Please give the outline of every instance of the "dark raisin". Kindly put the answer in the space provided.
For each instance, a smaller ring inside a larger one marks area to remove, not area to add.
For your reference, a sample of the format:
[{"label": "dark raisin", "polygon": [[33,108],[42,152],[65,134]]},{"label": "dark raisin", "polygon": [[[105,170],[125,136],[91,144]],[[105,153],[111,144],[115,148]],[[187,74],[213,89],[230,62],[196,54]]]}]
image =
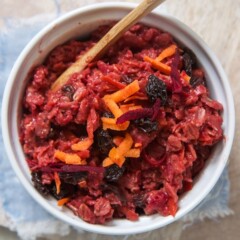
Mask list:
[{"label": "dark raisin", "polygon": [[64,95],[67,96],[71,101],[73,99],[73,95],[75,91],[74,87],[71,85],[64,85],[61,89]]},{"label": "dark raisin", "polygon": [[151,119],[147,118],[140,118],[142,119],[138,119],[134,121],[134,124],[140,129],[144,132],[147,133],[149,133],[153,131],[157,131],[158,129],[158,123],[155,121],[151,121]]},{"label": "dark raisin", "polygon": [[62,181],[66,183],[72,184],[73,185],[77,185],[79,181],[86,179],[87,175],[87,173],[85,172],[76,172],[72,173],[64,172],[59,172],[59,176],[61,180]]},{"label": "dark raisin", "polygon": [[112,147],[114,147],[114,144],[111,136],[107,130],[105,130],[101,129],[97,131],[96,138],[98,147],[101,153],[106,154],[108,154]]},{"label": "dark raisin", "polygon": [[190,80],[190,85],[194,88],[198,86],[198,85],[202,85],[206,86],[206,83],[204,78],[199,76],[192,76]]},{"label": "dark raisin", "polygon": [[166,86],[164,82],[154,75],[150,75],[148,78],[148,82],[145,89],[149,99],[151,102],[155,102],[157,98],[160,98],[161,100],[161,104],[164,105],[166,104],[167,100],[167,91]]},{"label": "dark raisin", "polygon": [[77,189],[77,187],[71,184],[66,183],[62,182],[60,186],[60,191],[57,195],[56,187],[55,183],[51,184],[50,193],[58,200],[63,199],[61,198],[69,197],[73,196]]},{"label": "dark raisin", "polygon": [[189,49],[185,48],[184,51],[184,53],[182,57],[183,63],[183,68],[188,75],[191,76],[192,74],[192,70],[194,66],[196,63],[196,57],[194,53]]},{"label": "dark raisin", "polygon": [[43,185],[42,182],[42,178],[41,180],[42,173],[38,171],[33,172],[31,173],[32,177],[32,181],[34,185],[34,186],[41,194],[45,195],[45,196],[49,194],[49,190],[47,185]]},{"label": "dark raisin", "polygon": [[51,123],[49,133],[48,135],[48,139],[57,139],[59,136],[60,131],[59,127],[55,125],[52,123]]},{"label": "dark raisin", "polygon": [[61,129],[64,131],[66,129],[70,131],[76,136],[80,138],[84,136],[87,136],[86,125],[84,124],[77,124],[72,122],[66,126],[65,126]]},{"label": "dark raisin", "polygon": [[145,207],[145,195],[141,193],[137,194],[136,193],[133,197],[133,202],[136,207],[143,208]]},{"label": "dark raisin", "polygon": [[145,215],[145,213],[143,209],[144,208],[136,207],[135,210],[136,213],[140,215]]},{"label": "dark raisin", "polygon": [[133,80],[133,79],[128,76],[124,74],[123,75],[122,73],[121,78],[125,83],[129,84],[134,81]]},{"label": "dark raisin", "polygon": [[104,112],[102,116],[105,117],[110,118],[114,118],[114,115],[110,112]]},{"label": "dark raisin", "polygon": [[105,173],[105,179],[110,182],[115,182],[119,180],[119,179],[123,174],[125,170],[125,166],[119,167],[118,165],[114,164],[106,168]]}]

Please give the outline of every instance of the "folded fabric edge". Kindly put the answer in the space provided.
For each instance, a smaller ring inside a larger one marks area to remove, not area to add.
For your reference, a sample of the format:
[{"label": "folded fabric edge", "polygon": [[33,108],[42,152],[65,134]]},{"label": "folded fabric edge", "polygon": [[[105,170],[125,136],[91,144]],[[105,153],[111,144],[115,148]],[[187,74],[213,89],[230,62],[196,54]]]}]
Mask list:
[{"label": "folded fabric edge", "polygon": [[201,212],[195,211],[194,213],[194,211],[184,217],[183,218],[182,220],[184,224],[183,225],[183,230],[193,225],[194,223],[201,222],[207,219],[213,220],[217,220],[219,218],[223,218],[234,214],[234,211],[227,206],[224,206],[218,203],[214,206],[212,206],[207,209],[205,210],[207,211],[199,211]]},{"label": "folded fabric edge", "polygon": [[2,206],[2,204],[0,201],[0,226],[6,227],[7,228],[11,231],[16,232],[21,239],[28,240],[36,240],[37,237],[52,236],[56,235],[57,233],[57,236],[67,236],[70,232],[71,229],[69,225],[56,219],[50,220],[46,220],[34,222],[30,222],[22,221],[15,222],[11,217],[7,215]]}]

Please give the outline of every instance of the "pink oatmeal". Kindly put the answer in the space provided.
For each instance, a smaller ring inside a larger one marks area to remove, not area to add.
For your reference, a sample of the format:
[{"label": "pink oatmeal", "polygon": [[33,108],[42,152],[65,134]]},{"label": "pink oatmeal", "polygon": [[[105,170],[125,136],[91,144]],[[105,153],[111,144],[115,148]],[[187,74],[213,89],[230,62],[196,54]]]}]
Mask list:
[{"label": "pink oatmeal", "polygon": [[162,216],[175,215],[178,209],[179,195],[192,189],[194,177],[202,170],[214,145],[223,139],[222,120],[221,113],[223,109],[220,103],[210,98],[203,70],[198,66],[197,59],[191,50],[178,44],[170,34],[154,28],[136,24],[128,31],[109,50],[102,59],[91,63],[84,71],[72,75],[68,82],[56,91],[51,90],[52,83],[81,55],[94,45],[111,26],[100,26],[87,41],[72,40],[54,49],[40,66],[35,67],[24,96],[20,138],[32,176],[34,187],[44,195],[51,195],[58,200],[58,206],[65,205],[84,221],[96,224],[102,224],[115,218],[124,218],[135,221],[142,215],[161,214]]}]

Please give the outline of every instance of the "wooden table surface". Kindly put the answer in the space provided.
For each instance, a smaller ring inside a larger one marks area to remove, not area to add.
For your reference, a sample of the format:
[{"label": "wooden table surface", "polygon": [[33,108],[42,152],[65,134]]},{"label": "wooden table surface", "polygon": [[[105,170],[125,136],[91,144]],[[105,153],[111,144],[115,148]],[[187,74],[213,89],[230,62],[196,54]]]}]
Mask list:
[{"label": "wooden table surface", "polygon": [[[233,215],[224,218],[220,218],[215,221],[211,220],[204,220],[203,222],[197,223],[183,231],[180,240],[200,240],[204,239],[217,240],[236,240],[240,239],[240,148],[239,140],[240,134],[240,49],[240,0],[168,0],[163,6],[163,10],[179,19],[185,23],[201,36],[205,41],[213,50],[220,60],[228,76],[234,97],[236,113],[236,124],[235,139],[230,157],[229,170],[231,185],[230,199],[229,206],[234,211]],[[58,7],[62,12],[66,12],[89,3],[98,2],[107,2],[103,0],[92,0],[88,1],[80,0],[60,0],[56,1],[52,0],[37,1],[31,0],[1,0],[0,15],[0,28],[4,26],[4,19],[7,17],[26,18],[34,16],[38,14],[42,14],[56,11],[56,2],[58,3]],[[0,227],[0,239],[18,239],[15,233],[10,232],[6,229]],[[130,2],[141,2],[137,0]]]}]

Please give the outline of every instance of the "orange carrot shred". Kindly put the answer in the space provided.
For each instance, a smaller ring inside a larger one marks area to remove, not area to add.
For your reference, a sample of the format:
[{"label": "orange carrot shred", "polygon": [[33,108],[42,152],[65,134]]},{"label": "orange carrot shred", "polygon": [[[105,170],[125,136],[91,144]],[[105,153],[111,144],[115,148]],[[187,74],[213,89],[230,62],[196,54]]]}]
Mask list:
[{"label": "orange carrot shred", "polygon": [[137,158],[141,157],[140,156],[140,149],[134,148],[132,149],[131,149],[123,155],[126,157]]},{"label": "orange carrot shred", "polygon": [[181,75],[181,76],[188,85],[190,82],[191,77],[183,70],[180,75]]},{"label": "orange carrot shred", "polygon": [[67,198],[63,198],[61,199],[57,202],[58,206],[62,206],[70,200],[70,198],[66,197]]},{"label": "orange carrot shred", "polygon": [[102,117],[101,119],[103,123],[110,124],[116,124],[116,118],[114,118]]},{"label": "orange carrot shred", "polygon": [[77,151],[83,151],[88,149],[93,143],[93,139],[87,138],[86,138],[82,140],[75,144],[74,144],[71,146],[72,150]]},{"label": "orange carrot shred", "polygon": [[59,194],[60,192],[61,181],[57,172],[54,172],[54,177],[56,188],[56,193]]},{"label": "orange carrot shred", "polygon": [[124,138],[120,136],[115,136],[113,139],[113,143],[117,146],[119,146],[121,142],[122,142]]},{"label": "orange carrot shred", "polygon": [[158,61],[147,56],[144,56],[144,61],[146,61],[150,63],[151,63],[152,67],[157,69],[162,72],[168,75],[170,75],[171,69],[171,67],[163,63],[159,62]]},{"label": "orange carrot shred", "polygon": [[66,153],[58,150],[56,150],[54,154],[54,157],[57,158],[57,159],[62,161],[65,162]]},{"label": "orange carrot shred", "polygon": [[120,161],[126,160],[125,159],[120,153],[118,150],[118,148],[114,147],[110,150],[109,154],[109,158],[115,163],[118,164],[119,160]]},{"label": "orange carrot shred", "polygon": [[128,108],[130,109],[128,110],[132,110],[141,109],[143,107],[140,105],[136,105]]},{"label": "orange carrot shred", "polygon": [[126,99],[134,94],[139,91],[140,87],[139,86],[138,80],[135,80],[124,88],[115,92],[112,94],[110,96],[113,101],[117,103],[122,101]]},{"label": "orange carrot shred", "polygon": [[129,109],[129,108],[134,106],[134,104],[132,103],[130,104],[124,104],[120,105],[120,108],[122,111],[124,113],[130,110]]},{"label": "orange carrot shred", "polygon": [[119,145],[118,147],[114,147],[110,150],[109,154],[109,158],[116,164],[121,168],[126,159],[124,155],[126,153],[130,150],[133,143],[133,140],[130,134],[126,133],[125,137]]},{"label": "orange carrot shred", "polygon": [[82,163],[81,158],[76,154],[67,154],[65,160],[66,164],[81,165]]},{"label": "orange carrot shred", "polygon": [[66,153],[59,150],[56,150],[54,156],[56,158],[61,161],[65,162],[67,164],[80,165],[84,164],[84,160],[83,162],[80,157],[76,154]]},{"label": "orange carrot shred", "polygon": [[103,160],[102,165],[103,167],[107,167],[115,163],[108,157]]},{"label": "orange carrot shred", "polygon": [[111,129],[117,131],[123,131],[127,129],[130,123],[131,122],[127,121],[122,124],[118,124],[114,123],[115,124],[107,123],[103,122],[103,128],[104,130],[109,129]]},{"label": "orange carrot shred", "polygon": [[126,85],[108,76],[104,76],[103,75],[102,80],[107,82],[116,87],[119,89],[122,89],[126,87]]},{"label": "orange carrot shred", "polygon": [[122,111],[121,110],[118,106],[116,102],[112,99],[110,95],[106,95],[103,99],[106,105],[116,118],[117,118],[122,115]]},{"label": "orange carrot shred", "polygon": [[121,109],[123,113],[125,113],[131,110],[142,108],[143,107],[139,105],[135,105],[132,103],[133,104],[128,104],[120,105],[120,109]]},{"label": "orange carrot shred", "polygon": [[161,61],[166,58],[172,56],[176,51],[177,46],[174,44],[170,46],[163,50],[155,60],[160,61]]},{"label": "orange carrot shred", "polygon": [[135,143],[134,146],[135,148],[142,147],[142,143]]}]

